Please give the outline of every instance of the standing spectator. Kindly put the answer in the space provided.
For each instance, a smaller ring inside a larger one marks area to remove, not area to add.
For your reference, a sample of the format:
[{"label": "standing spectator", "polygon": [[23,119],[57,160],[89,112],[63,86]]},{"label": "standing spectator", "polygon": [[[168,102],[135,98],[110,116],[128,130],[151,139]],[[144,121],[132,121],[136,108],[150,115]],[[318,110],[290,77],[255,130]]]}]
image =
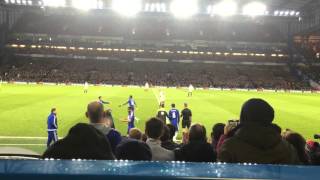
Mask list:
[{"label": "standing spectator", "polygon": [[195,124],[191,126],[188,139],[188,143],[184,145],[179,149],[175,150],[175,154],[176,160],[182,161],[195,162],[215,162],[216,160],[216,156],[211,145],[207,143],[206,130],[204,126],[199,124]]},{"label": "standing spectator", "polygon": [[216,148],[218,144],[220,138],[224,133],[225,124],[222,123],[218,123],[214,125],[212,129],[211,136],[211,143],[215,152],[217,152]]},{"label": "standing spectator", "polygon": [[70,128],[68,135],[64,138],[58,141],[47,149],[43,155],[44,158],[67,159],[85,159],[106,160],[113,160],[114,156],[110,145],[107,138],[98,130],[92,126],[84,123],[80,123]]},{"label": "standing spectator", "polygon": [[184,103],[184,108],[181,113],[182,121],[182,128],[186,128],[189,129],[191,125],[192,119],[192,113],[190,109],[188,108],[188,104],[186,103]]},{"label": "standing spectator", "polygon": [[235,163],[245,163],[278,164],[299,164],[300,162],[296,151],[293,146],[283,139],[276,129],[271,124],[274,118],[274,110],[267,102],[261,99],[249,99],[242,107],[240,118],[240,128],[235,128],[235,132],[233,136],[227,139],[222,145],[218,153],[218,160],[222,162]]},{"label": "standing spectator", "polygon": [[94,101],[89,104],[88,103],[87,109],[86,116],[89,120],[91,125],[97,129],[104,134],[109,141],[113,151],[114,153],[116,146],[120,143],[121,139],[121,136],[119,132],[114,129],[113,129],[107,125],[107,122],[105,118],[104,119],[104,114],[103,105],[99,102]]},{"label": "standing spectator", "polygon": [[162,136],[161,137],[161,143],[162,141],[161,145],[162,147],[169,150],[173,150],[179,147],[179,144],[178,144],[173,141],[173,137],[175,136],[175,126],[172,125],[172,124],[168,124],[164,126],[164,132]]},{"label": "standing spectator", "polygon": [[174,152],[161,147],[161,143],[160,138],[163,134],[164,122],[157,118],[152,118],[146,122],[145,132],[148,138],[146,143],[148,144],[151,149],[152,155],[152,160],[165,161],[171,161],[175,159],[174,156]]},{"label": "standing spectator", "polygon": [[57,112],[56,108],[53,108],[52,107],[51,112],[47,119],[47,128],[48,134],[47,147],[49,147],[51,143],[52,142],[56,143],[54,142],[58,141],[57,128],[58,130],[57,117]]},{"label": "standing spectator", "polygon": [[307,155],[306,148],[306,140],[298,133],[292,131],[288,129],[284,132],[283,131],[282,137],[286,140],[292,145],[294,146],[298,154],[299,158],[302,163],[306,165],[310,164],[309,159]]}]

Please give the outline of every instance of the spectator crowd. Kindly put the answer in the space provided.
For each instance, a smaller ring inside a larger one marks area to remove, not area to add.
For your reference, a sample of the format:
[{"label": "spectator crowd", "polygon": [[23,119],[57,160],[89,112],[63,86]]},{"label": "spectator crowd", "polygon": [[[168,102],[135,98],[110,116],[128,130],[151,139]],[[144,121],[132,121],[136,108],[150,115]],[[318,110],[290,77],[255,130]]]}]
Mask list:
[{"label": "spectator crowd", "polygon": [[213,125],[211,135],[208,139],[207,130],[203,125],[198,123],[193,123],[189,129],[187,127],[183,129],[182,142],[178,143],[173,140],[175,135],[175,126],[170,124],[166,124],[160,119],[153,117],[146,121],[144,131],[133,127],[126,136],[121,136],[119,132],[110,126],[110,119],[101,103],[95,101],[88,104],[86,115],[89,121],[88,123],[81,123],[77,124],[70,129],[67,136],[51,145],[43,154],[43,158],[70,159],[79,159],[112,160],[117,159],[143,161],[175,161],[198,162],[216,162],[239,163],[278,164],[305,165],[320,165],[320,150],[319,143],[309,140],[307,141],[298,133],[288,129],[283,130],[277,125],[273,123],[275,112],[272,106],[267,102],[261,99],[250,99],[244,103],[241,109],[239,120],[230,120],[226,124],[220,123]]},{"label": "spectator crowd", "polygon": [[0,75],[3,80],[10,81],[41,82],[66,83],[81,83],[88,82],[94,84],[131,85],[144,85],[147,81],[150,85],[157,86],[188,86],[190,83],[196,87],[211,88],[209,87],[222,88],[247,88],[258,89],[262,88],[273,89],[282,89],[286,90],[295,89],[299,90],[310,89],[309,84],[301,80],[291,73],[287,66],[268,66],[252,65],[230,64],[185,63],[167,62],[163,63],[157,62],[110,61],[92,60],[43,59],[33,60],[26,58],[14,58],[0,67]]}]

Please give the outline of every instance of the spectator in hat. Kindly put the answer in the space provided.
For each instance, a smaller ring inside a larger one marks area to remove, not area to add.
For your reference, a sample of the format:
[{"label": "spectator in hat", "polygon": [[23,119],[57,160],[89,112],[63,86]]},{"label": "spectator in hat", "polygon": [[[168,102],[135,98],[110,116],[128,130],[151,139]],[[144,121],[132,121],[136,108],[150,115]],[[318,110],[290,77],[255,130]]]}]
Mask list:
[{"label": "spectator in hat", "polygon": [[274,109],[265,101],[261,99],[249,99],[242,107],[240,117],[240,125],[235,130],[234,135],[226,140],[222,145],[218,152],[218,161],[232,163],[244,163],[277,164],[301,164],[295,149],[291,144],[284,140],[276,129],[272,124],[274,117]]}]

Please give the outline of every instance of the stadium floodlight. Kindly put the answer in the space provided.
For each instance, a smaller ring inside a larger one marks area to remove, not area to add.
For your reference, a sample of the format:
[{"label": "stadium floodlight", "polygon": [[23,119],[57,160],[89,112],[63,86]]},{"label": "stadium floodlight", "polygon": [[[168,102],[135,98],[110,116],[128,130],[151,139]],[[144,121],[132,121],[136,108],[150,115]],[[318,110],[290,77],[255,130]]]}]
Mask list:
[{"label": "stadium floodlight", "polygon": [[242,14],[244,15],[253,16],[251,17],[265,15],[265,13],[267,10],[267,9],[266,5],[260,2],[252,2],[248,4],[243,7]]},{"label": "stadium floodlight", "polygon": [[144,9],[144,11],[148,12],[150,8],[150,4],[148,3],[146,3]]},{"label": "stadium floodlight", "polygon": [[72,6],[77,9],[84,10],[86,11],[92,9],[97,9],[99,4],[98,5],[98,1],[96,0],[72,0]]},{"label": "stadium floodlight", "polygon": [[289,15],[289,11],[285,11],[284,15],[287,16]]},{"label": "stadium floodlight", "polygon": [[290,14],[290,16],[294,16],[296,12],[295,11],[291,11]]},{"label": "stadium floodlight", "polygon": [[274,14],[274,16],[278,16],[279,15],[279,11],[275,11]]},{"label": "stadium floodlight", "polygon": [[66,1],[64,0],[43,0],[43,4],[44,6],[55,7],[64,7],[66,5]]},{"label": "stadium floodlight", "polygon": [[122,15],[130,17],[130,16],[134,16],[139,13],[142,9],[142,1],[140,0],[113,0],[112,3],[112,9],[116,12]]},{"label": "stadium floodlight", "polygon": [[190,17],[194,15],[198,12],[198,0],[173,0],[170,5],[170,10],[173,15],[177,18],[182,18],[182,19]]},{"label": "stadium floodlight", "polygon": [[300,14],[300,12],[296,12],[296,16],[299,16]]},{"label": "stadium floodlight", "polygon": [[166,12],[166,7],[165,3],[161,3],[161,12]]},{"label": "stadium floodlight", "polygon": [[238,9],[237,3],[232,0],[225,0],[213,6],[212,10],[212,14],[214,15],[225,16],[231,16],[236,14]]}]

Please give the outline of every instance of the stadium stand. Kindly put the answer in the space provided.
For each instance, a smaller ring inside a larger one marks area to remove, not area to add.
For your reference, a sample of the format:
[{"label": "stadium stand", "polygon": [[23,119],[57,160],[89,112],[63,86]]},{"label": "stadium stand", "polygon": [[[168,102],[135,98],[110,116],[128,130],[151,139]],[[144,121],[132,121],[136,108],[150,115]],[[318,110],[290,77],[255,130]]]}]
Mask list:
[{"label": "stadium stand", "polygon": [[294,89],[303,90],[309,87],[308,83],[300,80],[294,76],[290,69],[282,65],[273,65],[265,66],[261,65],[233,64],[194,63],[164,62],[139,62],[117,61],[90,60],[86,61],[82,60],[60,59],[43,59],[41,58],[31,59],[23,57],[13,59],[0,69],[2,75],[4,80],[11,81],[43,82],[66,83],[83,83],[86,81],[96,84],[111,84],[134,85],[144,85],[145,82],[149,82],[153,85],[172,86],[188,86],[190,83],[198,87],[237,88],[258,88],[281,89]]},{"label": "stadium stand", "polygon": [[[134,19],[125,19],[107,11],[91,11],[84,13],[71,8],[48,8],[36,5],[32,8],[16,7],[9,1],[0,1],[1,5],[6,4],[8,9],[0,9],[1,44],[0,79],[9,83],[20,82],[45,82],[69,84],[74,83],[82,84],[86,82],[97,85],[135,85],[142,86],[148,81],[152,86],[185,87],[191,84],[199,88],[242,89],[302,90],[319,90],[320,84],[319,67],[316,58],[319,48],[318,44],[306,45],[297,41],[295,48],[301,48],[294,52],[290,23],[299,23],[302,19],[298,16],[279,21],[274,20],[270,17],[256,19],[251,17],[245,18],[241,15],[232,21],[200,15],[184,21],[174,19],[167,15],[151,16],[138,16]],[[28,150],[0,148],[0,159],[9,159],[0,161],[0,179],[7,179],[140,179],[310,179],[318,179],[318,168],[311,165],[320,165],[320,147],[318,142],[306,140],[298,133],[287,130],[281,134],[281,128],[272,123],[276,109],[261,99],[251,99],[243,104],[239,121],[229,121],[218,128],[214,127],[209,140],[205,127],[200,124],[193,124],[190,129],[183,132],[183,143],[172,142],[172,128],[167,128],[166,136],[171,136],[163,138],[164,124],[160,119],[151,117],[146,123],[144,131],[136,129],[140,138],[120,137],[120,133],[103,122],[103,105],[98,102],[93,102],[95,108],[88,108],[87,116],[91,123],[80,123],[73,126],[67,136],[50,146],[42,156]],[[12,9],[18,9],[11,18],[7,17]],[[307,2],[294,9],[301,9],[307,7]],[[289,16],[292,11],[288,10],[283,12],[283,16]],[[116,132],[117,139],[113,136],[109,136],[110,131]],[[13,159],[37,159],[37,161],[26,160],[22,161]],[[165,143],[170,143],[170,149],[165,147]],[[30,1],[19,1],[21,5]],[[278,25],[289,20],[288,24]],[[142,131],[147,138],[143,140]],[[320,13],[315,17],[319,21]]]}]

